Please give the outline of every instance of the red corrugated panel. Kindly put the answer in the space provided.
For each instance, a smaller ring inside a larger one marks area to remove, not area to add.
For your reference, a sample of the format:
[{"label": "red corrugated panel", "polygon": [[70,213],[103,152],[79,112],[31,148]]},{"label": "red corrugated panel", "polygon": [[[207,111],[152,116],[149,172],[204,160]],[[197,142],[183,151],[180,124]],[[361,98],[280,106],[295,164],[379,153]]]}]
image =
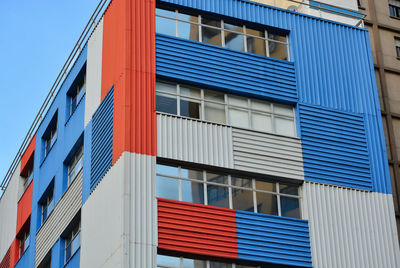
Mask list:
[{"label": "red corrugated panel", "polygon": [[10,247],[3,258],[0,264],[0,268],[9,268],[10,266],[10,259],[11,247]]},{"label": "red corrugated panel", "polygon": [[16,232],[18,234],[24,224],[28,219],[31,214],[32,202],[32,196],[33,182],[32,180],[30,184],[21,198],[18,203],[17,217],[17,221]]},{"label": "red corrugated panel", "polygon": [[10,248],[10,267],[12,267],[13,268],[18,261],[19,259],[19,251],[20,241],[16,238],[15,238]]},{"label": "red corrugated panel", "polygon": [[21,158],[21,166],[20,175],[22,176],[26,176],[26,172],[33,166],[33,161],[35,148],[36,140],[36,134],[35,134],[27,147]]},{"label": "red corrugated panel", "polygon": [[158,246],[160,249],[180,252],[194,254],[224,258],[237,259],[236,215],[234,210],[202,205],[158,198]]},{"label": "red corrugated panel", "polygon": [[114,117],[113,140],[113,164],[117,161],[121,154],[125,151],[156,156],[156,125],[155,100],[155,0],[113,0],[104,16],[103,35],[102,92],[102,99],[114,84]]}]

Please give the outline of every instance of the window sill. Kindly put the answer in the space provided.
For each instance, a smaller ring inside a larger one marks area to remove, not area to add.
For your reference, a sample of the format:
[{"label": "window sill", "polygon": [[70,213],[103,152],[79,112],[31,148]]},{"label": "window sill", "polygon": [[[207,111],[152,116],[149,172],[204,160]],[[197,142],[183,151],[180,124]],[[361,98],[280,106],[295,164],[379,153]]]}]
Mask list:
[{"label": "window sill", "polygon": [[42,166],[52,151],[54,146],[56,145],[58,139],[56,139],[56,140],[51,147],[46,155],[42,161],[40,165],[41,168]]},{"label": "window sill", "polygon": [[390,16],[389,17],[393,19],[400,20],[400,17]]},{"label": "window sill", "polygon": [[358,9],[362,10],[366,10],[366,8],[362,6],[358,6]]},{"label": "window sill", "polygon": [[72,117],[75,113],[75,112],[78,108],[80,104],[84,98],[86,94],[87,93],[83,94],[76,106],[74,110],[69,116],[64,126],[66,126],[69,122]]}]

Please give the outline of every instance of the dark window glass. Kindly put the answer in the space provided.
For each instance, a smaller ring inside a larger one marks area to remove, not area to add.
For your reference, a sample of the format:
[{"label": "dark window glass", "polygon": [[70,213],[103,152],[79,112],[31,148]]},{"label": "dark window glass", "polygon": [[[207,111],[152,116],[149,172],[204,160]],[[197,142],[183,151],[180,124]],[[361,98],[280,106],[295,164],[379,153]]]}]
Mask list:
[{"label": "dark window glass", "polygon": [[208,184],[207,187],[208,205],[221,207],[228,208],[229,208],[229,192],[227,187],[212,185]]},{"label": "dark window glass", "polygon": [[207,268],[207,264],[206,261],[201,260],[187,259],[183,259],[183,268]]},{"label": "dark window glass", "polygon": [[296,186],[291,185],[287,185],[280,183],[279,187],[280,189],[280,193],[288,194],[293,195],[298,195],[298,187]]},{"label": "dark window glass", "polygon": [[222,46],[221,31],[220,29],[216,29],[208,27],[202,26],[202,41],[205,43],[211,44],[213,45]]},{"label": "dark window glass", "polygon": [[158,93],[156,95],[156,109],[157,111],[171,114],[177,115],[177,101],[175,96],[171,96],[166,94]]},{"label": "dark window glass", "polygon": [[232,201],[233,209],[242,210],[247,211],[254,212],[253,191],[240,189],[232,188]]},{"label": "dark window glass", "polygon": [[251,53],[257,54],[262,56],[266,56],[266,47],[265,40],[259,38],[247,36],[247,50],[250,54]]},{"label": "dark window glass", "polygon": [[270,41],[268,41],[269,56],[278,59],[287,60],[287,49],[286,45],[281,43]]},{"label": "dark window glass", "polygon": [[300,212],[299,203],[299,199],[295,198],[285,197],[286,196],[282,196],[280,197],[281,203],[281,216],[296,218],[300,218]]},{"label": "dark window glass", "polygon": [[225,47],[231,49],[242,51],[245,51],[244,44],[244,38],[242,34],[240,34],[232,32],[225,31],[224,33],[225,41]]},{"label": "dark window glass", "polygon": [[181,181],[182,185],[182,201],[190,202],[200,204],[204,204],[204,194],[203,183],[199,183],[190,181],[183,180]]},{"label": "dark window glass", "polygon": [[257,209],[258,213],[261,213],[274,215],[278,215],[277,202],[277,198],[275,195],[264,193],[257,192],[256,194],[257,204]]},{"label": "dark window glass", "polygon": [[197,101],[195,101],[188,99],[181,98],[180,103],[180,115],[183,116],[199,119],[202,117],[200,117],[201,111],[201,104]]}]

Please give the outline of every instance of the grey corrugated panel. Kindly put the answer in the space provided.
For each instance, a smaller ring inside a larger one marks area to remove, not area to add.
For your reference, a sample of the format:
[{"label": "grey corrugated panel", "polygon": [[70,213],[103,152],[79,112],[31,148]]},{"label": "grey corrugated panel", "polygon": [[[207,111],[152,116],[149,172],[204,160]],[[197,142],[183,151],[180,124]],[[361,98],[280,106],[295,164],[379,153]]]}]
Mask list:
[{"label": "grey corrugated panel", "polygon": [[55,206],[53,210],[39,230],[36,235],[36,243],[35,268],[39,265],[54,244],[60,237],[63,232],[81,207],[82,201],[82,173],[81,171]]},{"label": "grey corrugated panel", "polygon": [[101,83],[102,61],[102,52],[103,30],[103,17],[99,22],[88,41],[87,63],[86,68],[86,88],[85,109],[85,113],[84,126],[86,127],[93,115],[96,110],[100,104],[101,100]]},{"label": "grey corrugated panel", "polygon": [[394,211],[392,195],[373,192],[362,191],[346,188],[310,182],[305,182],[304,187],[304,217],[309,220],[313,265],[317,268],[321,267],[326,268],[332,267],[371,268],[381,267],[390,268],[400,267],[400,255]]},{"label": "grey corrugated panel", "polygon": [[284,177],[293,179],[304,180],[303,162],[301,144],[300,140],[296,138],[287,137],[247,130],[234,128],[232,129],[233,143],[233,154],[234,168],[274,176]]},{"label": "grey corrugated panel", "polygon": [[157,156],[174,159],[230,168],[233,168],[232,135],[232,129],[229,127],[211,123],[202,122],[195,120],[162,114],[157,114]]}]

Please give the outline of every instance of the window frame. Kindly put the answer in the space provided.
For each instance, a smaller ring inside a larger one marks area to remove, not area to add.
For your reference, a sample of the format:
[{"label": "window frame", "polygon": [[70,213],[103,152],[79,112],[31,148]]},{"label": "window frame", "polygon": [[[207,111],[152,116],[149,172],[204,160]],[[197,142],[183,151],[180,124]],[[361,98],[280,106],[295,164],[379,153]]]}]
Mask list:
[{"label": "window frame", "polygon": [[[81,228],[81,224],[79,220],[79,223],[69,232],[67,236],[64,240],[65,240],[64,255],[64,264],[67,264],[79,249],[81,245],[81,238],[80,234]],[[79,246],[75,249],[72,248],[72,247],[77,236],[79,236],[78,239]],[[71,252],[69,258],[67,258],[67,251],[70,246],[71,248]]]},{"label": "window frame", "polygon": [[[157,268],[184,268],[184,260],[195,260],[204,261],[206,265],[206,268],[211,268],[211,263],[221,263],[229,265],[231,265],[230,268],[238,268],[236,267],[241,265],[239,264],[238,264],[230,262],[217,261],[201,259],[187,258],[185,258],[181,256],[177,257],[178,256],[165,255],[161,254],[157,254],[157,258],[156,265]],[[162,256],[175,258],[178,260],[179,258],[179,266],[169,266],[159,265],[158,262],[158,256]],[[255,268],[261,268],[261,266],[245,265],[243,265],[243,266]]]},{"label": "window frame", "polygon": [[390,16],[396,18],[400,18],[400,1],[396,1],[390,0],[388,1],[389,9]]},{"label": "window frame", "polygon": [[[81,100],[85,94],[86,92],[86,74],[83,74],[83,79],[80,81],[79,82],[71,92],[69,98],[69,117],[71,117],[77,108]],[[73,106],[73,101],[75,98],[75,106]]]},{"label": "window frame", "polygon": [[[23,232],[22,239],[18,239],[20,240],[19,251],[19,260],[30,246],[30,232],[29,225],[27,229],[24,233]],[[29,243],[26,243],[27,242]]]},{"label": "window frame", "polygon": [[[67,188],[69,187],[78,175],[82,172],[83,166],[83,143],[74,154],[69,162],[67,166],[67,174],[68,172],[67,179]],[[76,171],[76,168],[78,164],[80,164],[79,168],[80,169]]]},{"label": "window frame", "polygon": [[[55,205],[54,194],[54,187],[53,185],[45,197],[45,200],[42,201],[41,206],[41,225],[43,225],[46,221],[50,214],[53,210]],[[44,211],[46,211],[46,217],[44,217]],[[52,205],[50,210],[48,209],[50,205]],[[44,210],[45,209],[47,210]]]}]

